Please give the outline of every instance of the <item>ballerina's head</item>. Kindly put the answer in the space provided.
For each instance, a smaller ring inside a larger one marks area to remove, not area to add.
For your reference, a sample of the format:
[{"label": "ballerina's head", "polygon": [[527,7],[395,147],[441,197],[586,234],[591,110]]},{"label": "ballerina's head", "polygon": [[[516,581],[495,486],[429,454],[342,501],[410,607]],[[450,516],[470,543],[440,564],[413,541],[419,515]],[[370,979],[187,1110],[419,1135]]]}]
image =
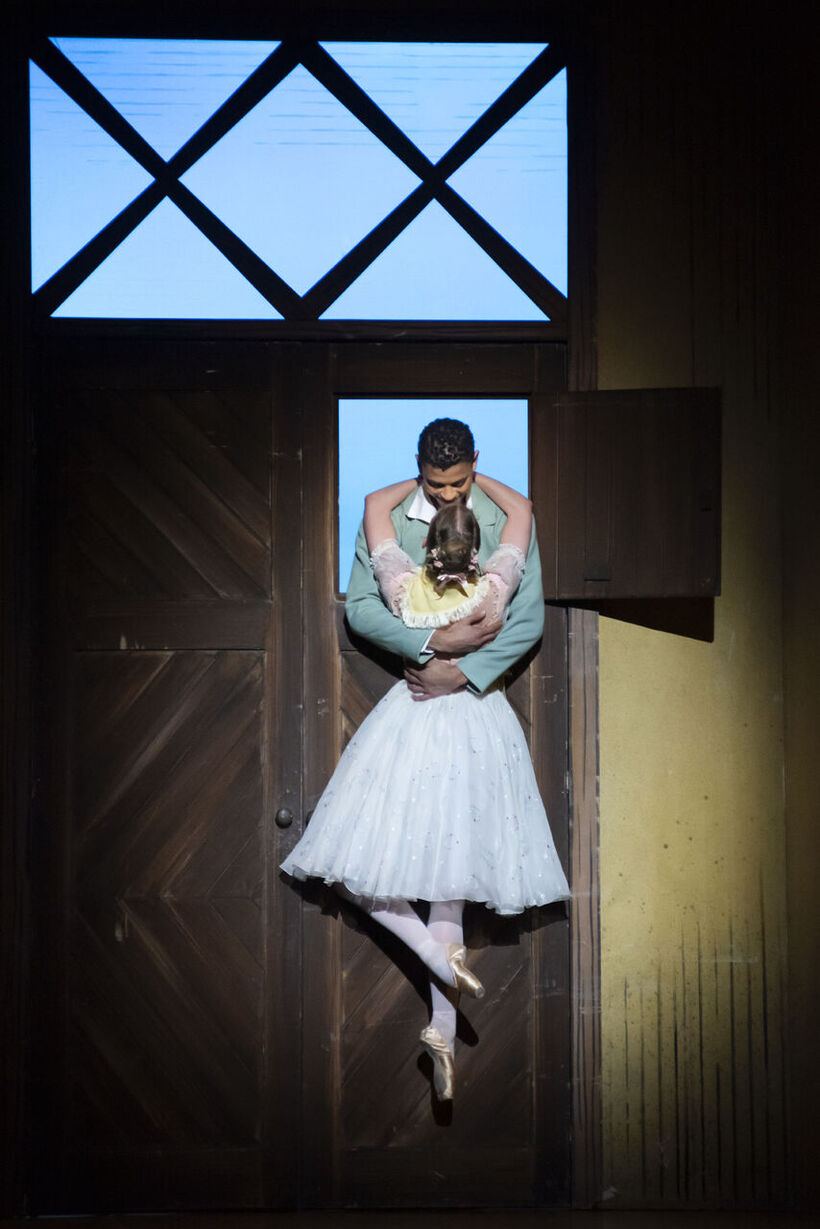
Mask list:
[{"label": "ballerina's head", "polygon": [[477,579],[480,574],[478,559],[478,550],[480,543],[480,530],[473,511],[460,501],[441,508],[431,520],[427,538],[427,552],[424,568],[426,575],[439,591],[451,585],[458,585],[463,588],[468,582]]}]

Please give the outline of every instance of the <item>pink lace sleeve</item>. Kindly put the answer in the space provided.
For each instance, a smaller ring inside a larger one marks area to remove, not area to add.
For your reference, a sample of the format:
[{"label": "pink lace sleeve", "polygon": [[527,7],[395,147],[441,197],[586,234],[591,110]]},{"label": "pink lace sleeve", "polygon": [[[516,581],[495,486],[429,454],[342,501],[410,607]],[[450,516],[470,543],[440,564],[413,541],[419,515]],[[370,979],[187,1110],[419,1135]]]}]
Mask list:
[{"label": "pink lace sleeve", "polygon": [[500,617],[519,586],[525,565],[525,555],[516,545],[502,543],[488,559],[484,571],[491,583],[491,593],[488,597],[488,614],[494,618]]},{"label": "pink lace sleeve", "polygon": [[394,614],[400,615],[400,599],[403,583],[417,568],[411,557],[399,546],[395,539],[386,539],[376,545],[371,553],[370,560],[376,579],[385,602]]}]

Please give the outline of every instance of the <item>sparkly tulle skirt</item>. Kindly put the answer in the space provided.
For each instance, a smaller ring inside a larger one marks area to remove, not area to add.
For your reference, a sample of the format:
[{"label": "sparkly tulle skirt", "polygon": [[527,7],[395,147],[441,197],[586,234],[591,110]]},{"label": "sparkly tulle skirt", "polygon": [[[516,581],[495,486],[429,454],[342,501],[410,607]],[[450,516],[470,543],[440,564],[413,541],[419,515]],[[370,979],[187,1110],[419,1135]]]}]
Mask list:
[{"label": "sparkly tulle skirt", "polygon": [[557,856],[523,732],[504,694],[496,689],[481,696],[465,691],[421,702],[412,699],[404,681],[397,683],[371,712],[350,741],[301,838],[281,867],[295,878],[319,877],[328,883],[343,883],[351,891],[364,897],[433,900],[463,899],[481,902],[501,914],[516,914],[529,907],[570,897],[566,877]]}]

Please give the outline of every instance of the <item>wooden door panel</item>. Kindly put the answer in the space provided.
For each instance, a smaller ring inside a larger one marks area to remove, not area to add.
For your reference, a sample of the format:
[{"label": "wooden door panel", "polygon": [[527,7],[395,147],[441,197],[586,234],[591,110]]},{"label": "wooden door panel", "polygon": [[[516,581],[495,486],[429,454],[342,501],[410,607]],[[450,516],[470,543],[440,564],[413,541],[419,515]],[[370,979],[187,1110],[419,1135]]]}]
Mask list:
[{"label": "wooden door panel", "polygon": [[[256,598],[270,596],[270,527],[269,482],[260,488],[258,435],[247,432],[241,419],[222,408],[220,427],[214,426],[214,397],[180,390],[161,392],[106,389],[78,391],[63,408],[72,426],[70,460],[72,529],[68,567],[69,590],[86,600],[118,597],[179,599]],[[256,393],[257,415],[263,422],[270,406],[270,397]]]},{"label": "wooden door panel", "polygon": [[712,596],[720,591],[720,401],[717,389],[686,388],[599,391],[540,397],[537,412],[540,442],[537,480],[541,494],[536,508],[544,508],[551,532],[546,536],[543,561],[546,598],[565,600],[694,597]]},{"label": "wooden door panel", "polygon": [[49,1211],[271,1206],[294,1201],[299,1030],[277,1018],[270,968],[276,962],[271,917],[285,934],[299,909],[271,875],[270,796],[276,787],[269,728],[277,684],[271,634],[273,579],[271,504],[274,416],[270,354],[199,346],[199,361],[137,342],[100,353],[91,346],[55,360],[41,418],[46,593],[50,612],[44,675],[56,693],[42,724],[45,785],[37,899],[43,922],[40,948],[50,997],[39,1014],[41,1147],[55,1162],[36,1173],[33,1206]]},{"label": "wooden door panel", "polygon": [[[263,662],[260,653],[80,653],[74,667],[73,780],[68,805],[72,819],[68,864],[73,868],[66,942],[69,1012],[65,1060],[65,1201],[99,1202],[106,1171],[119,1173],[119,1197],[132,1206],[157,1206],[158,1189],[168,1185],[183,1148],[189,1177],[198,1151],[201,1169],[214,1147],[226,1156],[260,1153],[263,1115],[260,1057],[264,1049],[263,801],[260,768],[264,747],[262,712]],[[246,1197],[246,1165],[240,1161],[237,1191]],[[140,1177],[134,1171],[138,1155],[146,1166]]]},{"label": "wooden door panel", "polygon": [[[529,1068],[529,1018],[511,987],[518,977],[529,980],[529,953],[514,944],[506,948],[487,948],[471,958],[471,965],[491,988],[481,1003],[462,1003],[459,1023],[458,1098],[453,1108],[437,1106],[431,1094],[430,1064],[418,1045],[418,1034],[425,1021],[426,1006],[418,980],[401,955],[397,964],[391,944],[375,942],[371,935],[348,930],[343,941],[344,976],[342,1054],[342,1119],[346,1149],[379,1148],[400,1150],[432,1147],[441,1133],[441,1119],[448,1120],[447,1141],[439,1140],[439,1164],[448,1167],[448,1153],[473,1146],[528,1147],[532,1132]],[[487,1097],[489,1089],[504,1089],[504,1099]]]},{"label": "wooden door panel", "polygon": [[[340,650],[341,730],[341,745],[345,746],[356,730],[372,709],[397,681],[398,674],[386,669],[366,652],[356,651],[347,636],[343,636]],[[340,603],[339,617],[343,616],[343,605]]]}]

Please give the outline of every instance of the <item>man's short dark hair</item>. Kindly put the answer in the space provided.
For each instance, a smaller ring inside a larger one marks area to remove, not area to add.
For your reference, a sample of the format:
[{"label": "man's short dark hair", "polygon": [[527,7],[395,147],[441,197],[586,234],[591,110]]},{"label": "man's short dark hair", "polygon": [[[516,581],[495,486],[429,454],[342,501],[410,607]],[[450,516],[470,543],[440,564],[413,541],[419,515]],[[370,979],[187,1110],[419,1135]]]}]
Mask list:
[{"label": "man's short dark hair", "polygon": [[446,418],[440,418],[429,423],[421,432],[418,443],[418,458],[420,467],[428,464],[438,469],[445,470],[464,461],[472,462],[475,452],[475,444],[471,430],[467,425],[457,420]]}]

